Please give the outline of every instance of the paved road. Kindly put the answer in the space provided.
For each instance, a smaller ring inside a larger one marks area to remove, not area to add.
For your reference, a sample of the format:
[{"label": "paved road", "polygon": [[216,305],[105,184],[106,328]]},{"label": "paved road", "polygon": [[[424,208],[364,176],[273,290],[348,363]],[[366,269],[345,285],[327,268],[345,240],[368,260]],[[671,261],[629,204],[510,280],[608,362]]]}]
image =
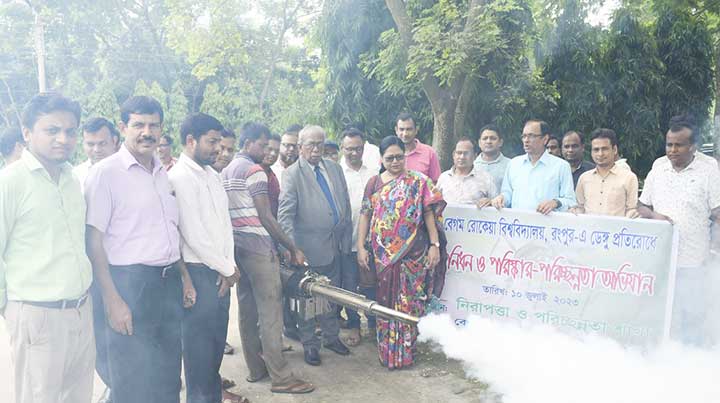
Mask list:
[{"label": "paved road", "polygon": [[[321,351],[323,366],[311,367],[304,363],[301,344],[293,342],[288,343],[295,349],[285,355],[298,373],[306,379],[316,384],[317,389],[314,393],[306,395],[275,395],[269,392],[270,382],[266,381],[256,384],[250,384],[244,381],[247,373],[242,356],[237,328],[236,304],[234,300],[231,315],[229,341],[237,350],[235,355],[225,357],[221,374],[236,381],[238,385],[232,390],[250,398],[252,402],[305,402],[309,403],[332,402],[364,403],[375,402],[482,402],[481,397],[484,385],[465,380],[459,363],[447,361],[442,354],[434,353],[429,346],[420,345],[420,358],[412,370],[390,371],[379,366],[376,355],[375,345],[365,339],[347,358],[326,350]],[[0,403],[12,402],[9,347],[4,321],[0,320]],[[97,398],[105,387],[100,380],[96,379],[95,394]]]}]

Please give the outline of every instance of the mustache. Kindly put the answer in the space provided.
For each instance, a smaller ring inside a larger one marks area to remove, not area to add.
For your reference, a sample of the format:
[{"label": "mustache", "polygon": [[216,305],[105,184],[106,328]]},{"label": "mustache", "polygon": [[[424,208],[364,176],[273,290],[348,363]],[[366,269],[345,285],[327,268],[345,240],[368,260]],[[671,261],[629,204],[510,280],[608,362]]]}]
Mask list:
[{"label": "mustache", "polygon": [[140,136],[137,141],[139,142],[143,142],[154,143],[158,141],[154,138],[154,137],[150,136]]}]

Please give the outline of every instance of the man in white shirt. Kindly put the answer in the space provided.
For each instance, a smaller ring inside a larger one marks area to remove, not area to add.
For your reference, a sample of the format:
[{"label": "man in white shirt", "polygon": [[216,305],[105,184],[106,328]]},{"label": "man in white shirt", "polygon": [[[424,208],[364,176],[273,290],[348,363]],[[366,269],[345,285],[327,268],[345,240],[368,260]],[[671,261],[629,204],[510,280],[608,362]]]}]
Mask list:
[{"label": "man in white shirt", "polygon": [[302,126],[296,124],[287,128],[285,132],[281,137],[280,149],[279,154],[280,156],[276,163],[271,167],[282,187],[283,179],[283,174],[285,170],[295,163],[299,157],[298,138],[300,130],[302,130]]},{"label": "man in white shirt", "polygon": [[[340,164],[347,184],[350,201],[353,232],[352,253],[344,257],[341,272],[341,287],[352,292],[357,292],[359,284],[357,258],[358,221],[365,188],[369,180],[379,172],[379,167],[369,168],[364,162],[364,153],[365,145],[364,134],[356,128],[348,128],[341,134],[341,146],[343,158]],[[346,309],[347,319],[347,327],[351,331],[345,342],[350,346],[356,346],[360,340],[360,319],[358,314],[355,310]],[[375,289],[371,287],[363,287],[361,291],[369,298],[375,299]],[[368,329],[375,328],[375,316],[368,316]]]},{"label": "man in white shirt", "polygon": [[671,328],[671,336],[687,344],[699,345],[703,344],[703,328],[706,317],[708,270],[706,266],[710,255],[711,224],[720,216],[720,171],[715,163],[709,163],[698,158],[696,151],[699,130],[691,118],[687,116],[678,116],[671,119],[670,128],[666,135],[666,155],[669,163],[659,163],[655,165],[646,178],[643,191],[639,201],[638,213],[644,218],[666,220],[672,223],[678,230],[679,235],[678,254]]},{"label": "man in white shirt", "polygon": [[497,190],[492,176],[482,168],[475,168],[473,164],[476,158],[476,154],[473,142],[470,138],[461,138],[457,143],[453,155],[453,160],[454,164],[452,168],[442,173],[438,180],[437,187],[441,190],[444,200],[449,203],[477,205],[479,209],[490,205],[491,199],[497,196]]},{"label": "man in white shirt", "polygon": [[84,183],[90,168],[94,164],[118,151],[120,144],[120,135],[114,124],[106,119],[101,117],[90,118],[82,127],[83,137],[83,149],[88,159],[74,168],[73,172],[79,180],[82,189],[84,189]]},{"label": "man in white shirt", "polygon": [[229,288],[237,281],[239,274],[234,261],[232,228],[228,211],[228,199],[219,175],[211,166],[219,155],[223,127],[219,121],[211,116],[200,113],[187,117],[181,127],[181,142],[185,149],[168,175],[179,207],[179,226],[181,238],[181,252],[197,293],[197,301],[194,306],[186,311],[182,325],[183,358],[187,385],[187,402],[218,402],[222,400],[221,379],[219,373],[228,327],[230,300]]}]

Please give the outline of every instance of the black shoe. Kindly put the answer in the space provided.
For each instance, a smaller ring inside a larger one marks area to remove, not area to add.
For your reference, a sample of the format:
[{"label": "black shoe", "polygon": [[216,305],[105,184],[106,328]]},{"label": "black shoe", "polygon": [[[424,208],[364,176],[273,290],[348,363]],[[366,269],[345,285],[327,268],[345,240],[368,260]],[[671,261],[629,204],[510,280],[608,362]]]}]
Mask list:
[{"label": "black shoe", "polygon": [[319,366],[321,363],[320,355],[318,349],[314,347],[309,347],[304,349],[304,359],[307,364],[314,366]]},{"label": "black shoe", "polygon": [[233,355],[234,353],[234,347],[230,345],[226,342],[224,348],[224,354],[227,355]]},{"label": "black shoe", "polygon": [[347,346],[345,346],[338,338],[334,341],[329,343],[324,343],[323,347],[343,356],[351,354],[350,353],[350,351]]},{"label": "black shoe", "polygon": [[298,341],[301,341],[299,331],[295,328],[284,328],[284,329],[283,333],[285,337]]}]

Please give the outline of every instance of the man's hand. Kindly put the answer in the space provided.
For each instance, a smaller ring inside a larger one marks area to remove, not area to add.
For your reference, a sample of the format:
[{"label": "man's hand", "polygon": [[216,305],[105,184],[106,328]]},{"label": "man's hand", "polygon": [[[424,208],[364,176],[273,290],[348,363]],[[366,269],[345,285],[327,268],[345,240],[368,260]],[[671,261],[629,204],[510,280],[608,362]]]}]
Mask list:
[{"label": "man's hand", "polygon": [[674,222],[671,218],[667,216],[653,211],[651,219],[659,220],[663,220],[667,221],[672,224],[674,224]]},{"label": "man's hand", "polygon": [[585,212],[584,208],[579,206],[574,206],[576,207],[571,207],[568,211],[576,215],[580,214],[584,214]]},{"label": "man's hand", "polygon": [[491,201],[491,205],[497,209],[499,210],[503,208],[504,208],[504,195],[500,194]]},{"label": "man's hand", "polygon": [[554,210],[559,207],[558,202],[555,200],[548,200],[539,204],[536,211],[544,215],[547,215]]},{"label": "man's hand", "polygon": [[306,258],[303,252],[299,249],[294,249],[291,253],[291,263],[294,265],[299,266],[301,267],[306,265]]},{"label": "man's hand", "polygon": [[197,294],[191,279],[188,277],[182,279],[183,295],[183,304],[184,308],[191,308],[195,303],[197,298]]},{"label": "man's hand", "polygon": [[225,296],[228,292],[232,286],[238,282],[240,277],[240,273],[236,266],[234,267],[234,271],[232,275],[226,277],[221,275],[219,275],[216,283],[219,287],[218,293],[218,297],[221,298]]},{"label": "man's hand", "polygon": [[481,198],[481,199],[477,201],[476,205],[478,209],[482,209],[483,208],[491,205],[492,201],[491,199],[487,198]]},{"label": "man's hand", "polygon": [[132,314],[129,308],[123,299],[119,296],[116,297],[104,299],[104,303],[107,319],[110,326],[114,331],[122,335],[133,336],[133,331]]},{"label": "man's hand", "polygon": [[638,211],[636,210],[634,210],[628,214],[627,217],[628,218],[635,219],[640,217],[640,215]]},{"label": "man's hand", "polygon": [[357,261],[360,268],[365,270],[369,272],[371,269],[370,270],[369,259],[369,255],[368,251],[364,248],[360,248],[357,252]]},{"label": "man's hand", "polygon": [[439,263],[440,259],[440,253],[439,248],[434,245],[431,245],[428,250],[428,264],[430,268],[433,268]]}]

